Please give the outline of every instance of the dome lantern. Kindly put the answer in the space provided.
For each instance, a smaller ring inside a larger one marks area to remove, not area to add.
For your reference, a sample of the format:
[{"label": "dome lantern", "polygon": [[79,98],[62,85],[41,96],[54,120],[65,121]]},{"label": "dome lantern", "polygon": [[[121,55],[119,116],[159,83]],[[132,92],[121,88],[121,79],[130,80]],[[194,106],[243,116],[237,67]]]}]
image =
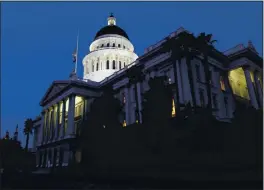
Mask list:
[{"label": "dome lantern", "polygon": [[111,26],[116,25],[116,19],[113,15],[113,13],[110,13],[110,15],[107,20],[108,20],[108,25]]}]

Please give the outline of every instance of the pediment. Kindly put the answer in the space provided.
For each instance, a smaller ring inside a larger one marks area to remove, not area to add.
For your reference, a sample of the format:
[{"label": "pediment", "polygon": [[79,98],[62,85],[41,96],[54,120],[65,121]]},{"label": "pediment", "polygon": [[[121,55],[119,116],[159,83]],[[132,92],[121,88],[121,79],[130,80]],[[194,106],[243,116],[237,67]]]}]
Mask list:
[{"label": "pediment", "polygon": [[42,104],[55,96],[60,92],[67,86],[68,86],[69,83],[65,81],[66,82],[53,82],[51,86],[49,88],[44,96],[41,101],[41,105]]}]

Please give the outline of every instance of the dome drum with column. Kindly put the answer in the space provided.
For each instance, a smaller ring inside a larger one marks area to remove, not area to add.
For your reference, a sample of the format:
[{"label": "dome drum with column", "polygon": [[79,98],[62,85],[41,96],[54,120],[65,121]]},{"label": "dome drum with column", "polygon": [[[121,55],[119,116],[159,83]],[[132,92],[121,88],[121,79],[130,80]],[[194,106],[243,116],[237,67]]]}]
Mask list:
[{"label": "dome drum with column", "polygon": [[111,15],[108,19],[108,26],[104,27],[96,33],[95,40],[91,44],[89,49],[90,53],[84,57],[83,61],[84,71],[84,79],[86,79],[94,81],[99,82],[103,80],[107,77],[113,74],[117,71],[123,68],[136,60],[138,57],[134,52],[134,48],[133,44],[129,40],[127,34],[121,28],[116,26],[116,19]]}]

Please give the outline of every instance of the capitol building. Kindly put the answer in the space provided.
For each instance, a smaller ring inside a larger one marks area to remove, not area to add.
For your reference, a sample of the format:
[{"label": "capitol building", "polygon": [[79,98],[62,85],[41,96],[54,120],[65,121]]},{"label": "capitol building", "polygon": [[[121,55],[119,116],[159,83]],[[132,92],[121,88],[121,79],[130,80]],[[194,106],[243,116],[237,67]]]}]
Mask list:
[{"label": "capitol building", "polygon": [[[175,107],[176,97],[177,92],[178,96],[179,105],[183,106],[189,103],[193,104],[193,99],[191,93],[189,77],[189,73],[192,74],[195,99],[196,105],[203,106],[208,102],[203,60],[202,54],[195,56],[191,61],[191,72],[188,72],[186,60],[184,56],[180,59],[174,60],[171,51],[162,51],[163,46],[166,41],[176,37],[183,32],[190,33],[183,28],[180,28],[155,44],[145,49],[144,54],[139,57],[134,51],[134,47],[127,34],[123,29],[118,26],[116,18],[111,14],[107,19],[107,25],[97,32],[89,48],[89,53],[82,59],[83,71],[83,78],[76,77],[76,72],[72,72],[68,80],[55,80],[46,91],[40,102],[42,108],[42,112],[34,121],[34,131],[33,148],[36,152],[36,163],[38,168],[65,167],[74,159],[79,163],[81,159],[81,151],[73,151],[70,145],[72,140],[76,138],[81,122],[85,119],[85,115],[89,112],[91,103],[102,94],[102,88],[106,85],[111,85],[116,92],[116,96],[122,103],[125,97],[124,117],[119,121],[126,127],[137,122],[142,122],[141,109],[142,111],[142,94],[149,89],[148,80],[156,76],[167,76],[169,83],[173,86],[176,80],[178,83],[178,90],[174,89],[174,95],[171,106]],[[253,44],[249,41],[247,45],[239,44],[225,52],[221,52],[217,50],[211,52],[208,58],[211,81],[212,104],[214,109],[214,116],[219,120],[229,122],[233,116],[235,108],[235,98],[248,104],[258,109],[263,107],[263,60],[255,49]],[[134,67],[139,67],[144,75],[143,80],[137,81],[136,85],[129,85],[129,79],[127,75],[127,71]],[[136,110],[136,97],[138,100],[139,117],[137,117]],[[172,117],[178,114],[173,110]],[[138,95],[134,96],[136,87]],[[177,71],[177,75],[173,73]],[[177,81],[174,77],[177,76]]]}]

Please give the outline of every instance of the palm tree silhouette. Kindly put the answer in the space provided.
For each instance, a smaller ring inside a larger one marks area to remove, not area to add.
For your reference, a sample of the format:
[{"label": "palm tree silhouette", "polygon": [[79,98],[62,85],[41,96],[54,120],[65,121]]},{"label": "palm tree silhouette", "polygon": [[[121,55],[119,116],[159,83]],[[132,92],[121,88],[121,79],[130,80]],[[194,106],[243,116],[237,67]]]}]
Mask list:
[{"label": "palm tree silhouette", "polygon": [[31,134],[32,136],[33,127],[33,123],[32,118],[31,120],[30,118],[26,120],[24,124],[24,127],[23,132],[25,136],[26,134],[26,140],[25,151],[28,151],[29,137]]}]

